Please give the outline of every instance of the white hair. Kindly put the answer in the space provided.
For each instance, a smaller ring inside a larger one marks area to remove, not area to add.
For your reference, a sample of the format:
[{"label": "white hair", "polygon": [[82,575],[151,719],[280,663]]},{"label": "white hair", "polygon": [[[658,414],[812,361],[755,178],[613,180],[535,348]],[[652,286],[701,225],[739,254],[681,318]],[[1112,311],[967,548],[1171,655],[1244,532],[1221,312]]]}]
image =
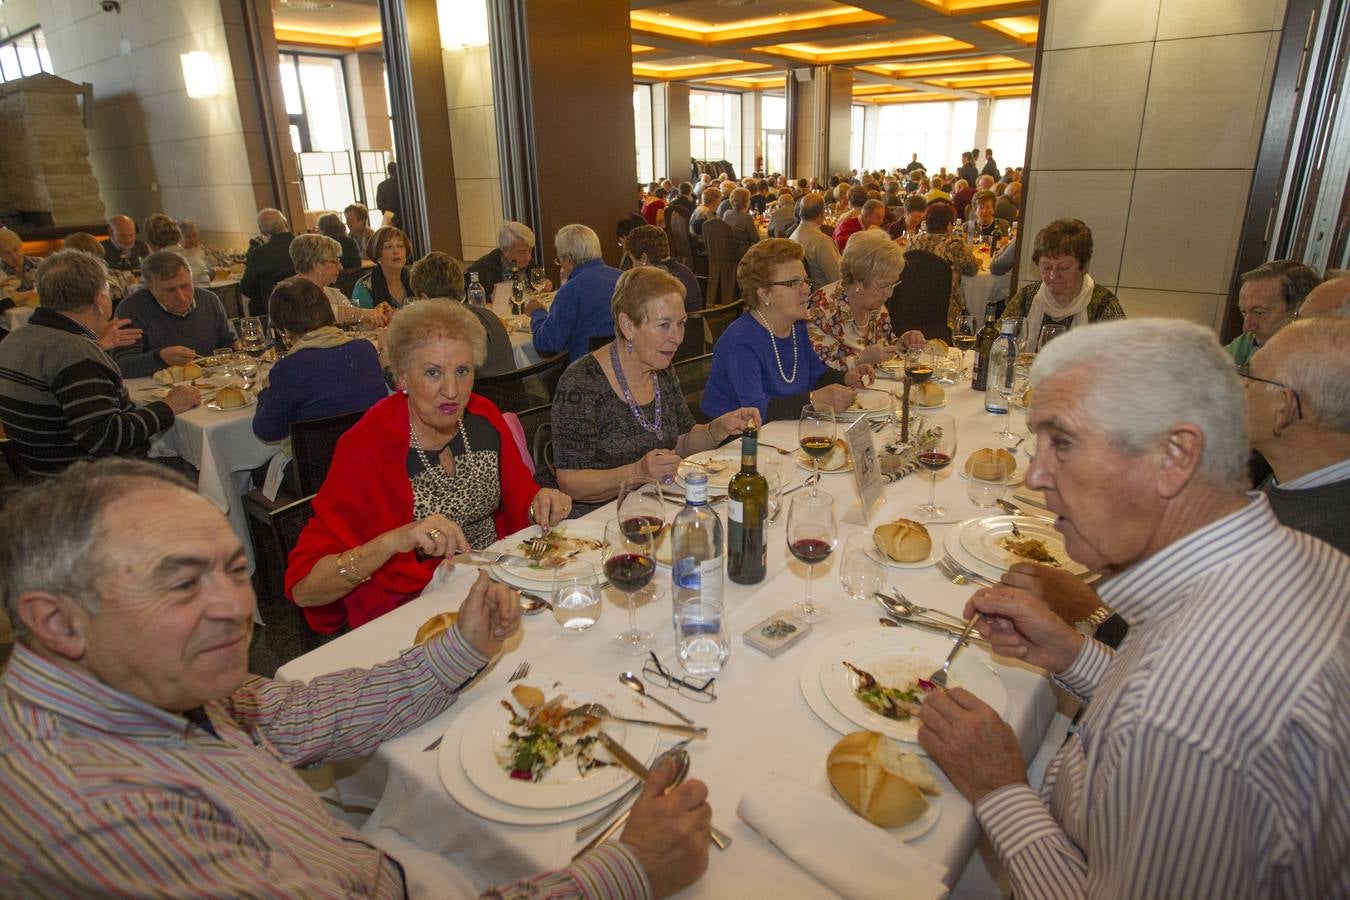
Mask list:
[{"label": "white hair", "polygon": [[1337,318],[1317,318],[1292,323],[1281,329],[1258,354],[1273,357],[1270,376],[1295,392],[1300,399],[1305,416],[1317,420],[1322,430],[1350,434],[1350,320]]},{"label": "white hair", "polygon": [[582,224],[569,224],[561,227],[555,235],[554,244],[559,257],[570,257],[574,265],[600,258],[602,254],[601,245],[598,237],[592,229]]},{"label": "white hair", "polygon": [[286,218],[279,210],[272,208],[267,208],[259,211],[256,221],[259,232],[265,235],[279,234],[288,231],[290,226]]},{"label": "white hair", "polygon": [[1138,455],[1152,449],[1167,431],[1183,421],[1199,426],[1205,437],[1199,472],[1217,487],[1245,490],[1249,452],[1246,436],[1246,410],[1243,389],[1231,357],[1224,352],[1210,328],[1173,319],[1135,319],[1081,325],[1060,336],[1037,355],[1030,375],[1033,389],[1065,370],[1080,370],[1087,376],[1080,401],[1089,418],[1123,451]]},{"label": "white hair", "polygon": [[528,249],[533,250],[536,240],[534,232],[527,226],[517,221],[508,220],[503,222],[497,237],[497,245],[500,250],[504,251],[508,250],[517,243],[523,243]]}]

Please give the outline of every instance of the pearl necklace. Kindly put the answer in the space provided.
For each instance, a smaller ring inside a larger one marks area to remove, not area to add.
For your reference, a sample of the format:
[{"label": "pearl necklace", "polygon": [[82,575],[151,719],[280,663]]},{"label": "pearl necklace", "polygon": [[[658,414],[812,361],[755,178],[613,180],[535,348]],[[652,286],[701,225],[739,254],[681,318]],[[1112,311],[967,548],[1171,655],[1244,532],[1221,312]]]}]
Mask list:
[{"label": "pearl necklace", "polygon": [[617,340],[611,344],[610,356],[616,379],[633,416],[644,430],[653,434],[660,434],[662,430],[663,416],[663,401],[660,383],[654,370],[652,374],[655,406],[653,421],[649,422],[636,402],[629,388],[621,366]]},{"label": "pearl necklace", "polygon": [[777,339],[769,325],[762,315],[759,310],[753,310],[752,314],[765,329],[769,333],[771,346],[779,374],[783,381],[788,384],[794,383],[798,373],[798,347],[794,336],[791,331],[789,336],[792,341],[793,360],[791,378],[785,373],[779,351],[777,347]]},{"label": "pearl necklace", "polygon": [[[426,470],[438,473],[438,478],[448,485],[452,483],[452,479],[436,457],[432,457],[423,447],[414,427],[410,420],[410,445],[416,451]],[[464,445],[465,456],[472,452],[464,421],[461,419],[458,433]],[[454,458],[453,450],[451,450],[452,458]]]}]

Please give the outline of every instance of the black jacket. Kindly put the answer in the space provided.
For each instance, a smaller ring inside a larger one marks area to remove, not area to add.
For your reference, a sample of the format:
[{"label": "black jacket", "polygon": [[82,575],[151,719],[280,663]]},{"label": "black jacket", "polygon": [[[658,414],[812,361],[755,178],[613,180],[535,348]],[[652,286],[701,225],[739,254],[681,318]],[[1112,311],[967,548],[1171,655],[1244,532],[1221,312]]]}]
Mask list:
[{"label": "black jacket", "polygon": [[240,291],[249,298],[248,310],[251,316],[267,315],[268,302],[273,289],[277,283],[296,274],[289,253],[289,247],[294,235],[288,231],[271,235],[267,241],[252,248],[247,252],[245,270],[240,283]]}]

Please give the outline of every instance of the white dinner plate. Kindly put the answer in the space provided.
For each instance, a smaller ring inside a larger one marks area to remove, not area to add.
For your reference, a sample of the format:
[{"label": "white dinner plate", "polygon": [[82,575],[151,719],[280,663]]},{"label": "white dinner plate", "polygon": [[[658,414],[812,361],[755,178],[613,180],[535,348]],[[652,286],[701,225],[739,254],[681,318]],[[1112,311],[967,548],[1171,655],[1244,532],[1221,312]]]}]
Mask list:
[{"label": "white dinner plate", "polygon": [[876,418],[880,416],[890,416],[890,392],[884,389],[876,388],[865,388],[857,391],[853,404],[849,408],[835,413],[836,419],[840,421],[852,422],[860,417]]},{"label": "white dinner plate", "polygon": [[1001,515],[984,517],[967,522],[958,529],[961,546],[972,556],[987,565],[1006,570],[1016,563],[1029,560],[1008,549],[1008,544],[1016,539],[1011,532],[1015,522],[1024,539],[1040,541],[1048,554],[1055,559],[1058,567],[1076,575],[1083,575],[1089,570],[1068,556],[1063,537],[1050,520],[1038,517]]},{"label": "white dinner plate", "polygon": [[866,551],[871,558],[891,568],[900,569],[920,569],[934,566],[942,556],[942,552],[935,544],[931,546],[929,554],[926,558],[912,562],[900,562],[893,560],[873,544],[866,547]]},{"label": "white dinner plate", "polygon": [[[811,457],[801,450],[798,450],[793,458],[799,468],[803,469],[809,472],[815,471]],[[845,464],[838,468],[827,468],[823,466],[818,471],[823,475],[851,473],[852,469],[852,460],[850,456]]]},{"label": "white dinner plate", "polygon": [[[633,776],[618,764],[599,767],[583,775],[576,768],[575,757],[564,757],[537,782],[513,779],[500,762],[511,728],[509,715],[500,701],[513,699],[509,689],[515,685],[503,685],[474,704],[464,715],[470,720],[460,742],[460,762],[470,783],[493,800],[528,809],[556,809],[575,806],[610,795],[631,784]],[[596,677],[571,676],[560,679],[526,678],[522,683],[540,687],[549,699],[565,694],[569,706],[598,701],[618,715],[641,717],[645,714],[633,693]],[[658,739],[657,729],[612,722],[604,724],[604,730],[640,760],[649,761],[655,756]],[[607,751],[599,747],[595,758],[614,763]]]},{"label": "white dinner plate", "polygon": [[[942,806],[942,795],[932,796],[924,795],[928,805],[923,815],[919,818],[905,825],[885,830],[895,839],[906,842],[914,841],[929,832],[940,818]],[[853,811],[837,793],[830,782],[825,766],[816,768],[812,783],[812,787],[827,793],[845,809],[852,813]],[[904,751],[913,752],[913,748],[905,745]],[[932,767],[932,763],[924,763]]]},{"label": "white dinner plate", "polygon": [[217,400],[212,400],[205,404],[207,408],[219,412],[234,412],[251,407],[256,405],[257,401],[256,397],[249,392],[245,403],[240,406],[227,408],[220,406]]},{"label": "white dinner plate", "polygon": [[[1026,472],[1026,467],[1019,460],[1015,469],[1009,476],[1007,484],[1012,485],[1017,485],[1023,483]],[[963,465],[957,471],[958,477],[964,480],[969,480],[970,476]]]},{"label": "white dinner plate", "polygon": [[[853,695],[857,676],[843,665],[844,660],[872,674],[883,684],[895,685],[917,678],[926,678],[942,665],[954,642],[951,637],[910,629],[870,629],[841,636],[830,644],[834,651],[822,659],[818,670],[823,693],[832,705],[857,728],[879,732],[895,739],[917,745],[918,717],[903,721],[890,719],[870,709]],[[953,663],[948,675],[949,687],[962,687],[988,704],[1001,716],[1006,713],[1007,691],[1000,676],[986,662],[982,651],[968,646]]]},{"label": "white dinner plate", "polygon": [[911,403],[910,409],[912,413],[925,413],[934,412],[943,409],[947,406],[945,401],[935,405],[928,406]]},{"label": "white dinner plate", "polygon": [[[708,475],[708,489],[710,494],[725,494],[732,477],[740,470],[740,450],[738,442],[715,449],[692,454],[678,465],[675,481],[682,495],[686,487],[685,476],[691,473],[703,473]],[[708,469],[691,463],[703,463],[709,465]]]},{"label": "white dinner plate", "polygon": [[[603,580],[601,542],[603,538],[603,521],[571,520],[556,526],[552,531],[566,535],[595,541],[596,547],[578,553],[556,571],[563,575],[574,575],[584,570],[586,564],[590,564]],[[490,566],[492,576],[512,586],[537,592],[551,590],[555,571],[544,563],[529,564],[514,561],[508,564],[497,563]],[[497,552],[520,556],[526,553],[525,540],[509,538],[495,542],[489,549]]]},{"label": "white dinner plate", "polygon": [[944,549],[947,555],[965,568],[996,582],[1000,580],[1007,569],[989,564],[973,556],[962,546],[960,536],[960,527],[948,529],[943,539]]}]

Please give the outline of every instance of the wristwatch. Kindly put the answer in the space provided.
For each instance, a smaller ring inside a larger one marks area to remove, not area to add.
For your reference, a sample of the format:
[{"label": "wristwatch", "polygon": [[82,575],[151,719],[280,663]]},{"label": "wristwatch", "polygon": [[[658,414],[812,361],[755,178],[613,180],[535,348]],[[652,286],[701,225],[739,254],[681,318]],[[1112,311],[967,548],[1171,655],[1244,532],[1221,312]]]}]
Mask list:
[{"label": "wristwatch", "polygon": [[1113,610],[1104,604],[1098,607],[1088,616],[1075,623],[1075,628],[1081,632],[1090,635],[1094,634],[1099,626],[1114,614]]}]

